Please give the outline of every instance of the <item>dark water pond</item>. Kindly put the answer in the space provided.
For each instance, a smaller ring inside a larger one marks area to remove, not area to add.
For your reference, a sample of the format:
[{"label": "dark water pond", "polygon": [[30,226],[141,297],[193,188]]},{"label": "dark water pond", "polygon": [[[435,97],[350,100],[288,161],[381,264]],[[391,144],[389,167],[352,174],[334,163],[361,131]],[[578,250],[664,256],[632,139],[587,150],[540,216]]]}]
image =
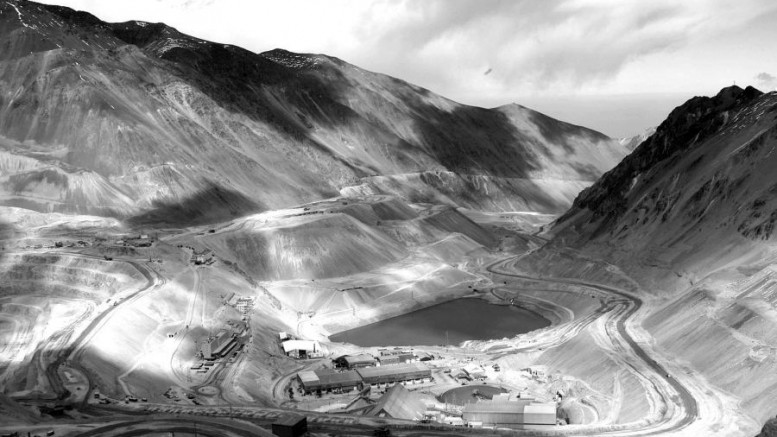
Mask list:
[{"label": "dark water pond", "polygon": [[549,326],[550,322],[536,313],[514,306],[490,304],[480,299],[458,299],[332,335],[329,340],[336,342],[346,342],[365,347],[398,345],[456,345],[467,340],[476,340],[499,339],[516,335]]},{"label": "dark water pond", "polygon": [[446,391],[446,392],[439,396],[439,401],[462,406],[468,403],[472,403],[476,402],[480,399],[490,399],[495,395],[501,393],[507,393],[508,391],[500,387],[480,385],[468,385]]}]

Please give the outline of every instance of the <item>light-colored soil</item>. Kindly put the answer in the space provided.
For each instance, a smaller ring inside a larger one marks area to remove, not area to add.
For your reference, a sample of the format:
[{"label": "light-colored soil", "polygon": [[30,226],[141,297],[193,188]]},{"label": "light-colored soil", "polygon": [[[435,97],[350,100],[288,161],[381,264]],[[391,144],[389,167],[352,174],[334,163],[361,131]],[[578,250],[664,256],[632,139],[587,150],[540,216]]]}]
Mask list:
[{"label": "light-colored soil", "polygon": [[[459,346],[415,348],[433,354],[434,382],[407,387],[422,396],[430,409],[441,408],[435,396],[461,384],[444,371],[478,363],[486,370],[486,382],[548,402],[562,392],[561,417],[568,418],[570,425],[556,428],[559,433],[628,435],[648,431],[666,434],[713,433],[728,435],[755,429],[755,423],[737,404],[737,399],[696,371],[704,363],[671,360],[672,353],[685,353],[704,339],[691,337],[681,352],[665,341],[674,332],[690,328],[660,325],[663,313],[679,307],[645,293],[617,267],[567,251],[553,254],[535,252],[544,242],[524,230],[541,226],[535,217],[476,213],[423,205],[408,206],[381,195],[375,198],[333,200],[293,209],[265,213],[216,226],[162,233],[150,248],[128,248],[116,242],[131,232],[113,227],[106,239],[89,238],[84,248],[53,247],[58,227],[46,226],[53,243],[38,249],[18,245],[1,255],[2,274],[19,284],[0,298],[0,321],[4,338],[2,375],[6,394],[16,399],[54,399],[61,389],[72,392],[69,402],[78,406],[86,399],[93,408],[100,407],[94,390],[119,408],[149,410],[166,404],[175,409],[215,408],[215,415],[231,414],[221,406],[229,404],[260,412],[278,406],[336,412],[352,400],[356,393],[289,399],[287,389],[299,370],[328,366],[333,356],[375,349],[328,342],[327,335],[473,293],[473,287],[481,290],[479,297],[499,304],[515,303],[547,316],[552,326],[510,338],[467,342]],[[203,363],[197,356],[201,342],[245,319],[249,329],[237,339],[244,347],[203,372],[193,367]],[[322,342],[325,358],[300,362],[285,356],[277,340],[280,331]],[[745,303],[725,317],[747,319],[747,314],[771,315],[767,309]],[[771,350],[753,345],[749,351],[756,366],[770,362]],[[191,262],[192,254],[208,251],[209,261],[200,266]],[[705,354],[739,354],[741,350],[707,348]],[[706,306],[709,298],[699,292],[688,305]],[[250,298],[252,304],[244,315],[236,306],[237,300]],[[744,321],[752,332],[764,332],[755,321]],[[37,288],[43,284],[41,295],[15,292]],[[250,247],[240,241],[259,238],[264,242]],[[358,248],[349,259],[340,259],[350,246]],[[19,420],[31,421],[20,412],[8,412]],[[543,369],[540,377],[525,370],[530,367]],[[581,280],[568,280],[576,267]],[[338,237],[343,230],[355,231],[347,238]],[[536,269],[544,260],[557,263]],[[309,256],[320,261],[309,267]],[[37,238],[34,228],[25,238]],[[292,242],[309,242],[303,248]]]}]

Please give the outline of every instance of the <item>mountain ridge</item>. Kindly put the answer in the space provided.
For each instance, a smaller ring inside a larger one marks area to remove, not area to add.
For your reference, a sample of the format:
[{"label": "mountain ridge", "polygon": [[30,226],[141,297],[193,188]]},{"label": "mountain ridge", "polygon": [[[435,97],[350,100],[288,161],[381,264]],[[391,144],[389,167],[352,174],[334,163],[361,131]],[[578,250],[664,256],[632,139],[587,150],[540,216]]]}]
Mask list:
[{"label": "mountain ridge", "polygon": [[[774,232],[777,221],[777,178],[773,170],[777,157],[777,92],[762,93],[754,88],[726,87],[714,97],[696,97],[675,109],[656,130],[616,167],[604,174],[600,180],[579,194],[569,211],[559,218],[546,233],[552,239],[547,248],[542,249],[526,264],[551,276],[582,277],[602,283],[613,279],[620,270],[640,285],[635,290],[650,303],[642,325],[665,353],[738,398],[748,413],[760,423],[774,416],[775,383],[770,376],[777,372],[773,340],[777,327],[774,309],[777,299],[773,266],[777,257]],[[566,250],[569,259],[602,260],[580,264],[552,254],[552,248]]]},{"label": "mountain ridge", "polygon": [[[45,211],[89,213],[141,220],[163,217],[169,208],[179,209],[170,216],[191,215],[193,222],[229,219],[235,216],[339,195],[344,189],[369,183],[379,192],[447,200],[451,205],[486,207],[495,211],[516,207],[503,199],[535,196],[539,199],[521,205],[558,213],[567,208],[574,194],[626,154],[616,141],[593,131],[554,120],[530,110],[487,109],[462,105],[396,78],[374,73],[325,55],[295,54],[279,49],[257,54],[235,46],[210,42],[186,35],[164,24],[139,22],[105,23],[87,13],[20,0],[0,5],[0,44],[3,48],[0,100],[0,152],[12,166],[4,170],[0,202]],[[377,177],[430,173],[451,174],[431,185],[422,181],[397,190],[371,182]],[[560,195],[547,188],[546,179],[563,186]],[[488,179],[488,191],[477,187],[481,178]],[[539,195],[525,191],[538,186]],[[529,181],[518,185],[509,181],[518,179]]]}]

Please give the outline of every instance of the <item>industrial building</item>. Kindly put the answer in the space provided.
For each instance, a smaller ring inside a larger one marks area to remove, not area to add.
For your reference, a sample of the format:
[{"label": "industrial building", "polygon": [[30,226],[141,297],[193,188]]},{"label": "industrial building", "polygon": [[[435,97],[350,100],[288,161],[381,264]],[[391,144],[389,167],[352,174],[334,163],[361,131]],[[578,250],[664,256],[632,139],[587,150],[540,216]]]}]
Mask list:
[{"label": "industrial building", "polygon": [[485,370],[481,366],[477,364],[471,363],[463,368],[463,369],[471,379],[481,379],[486,377]]},{"label": "industrial building", "polygon": [[298,379],[304,391],[309,394],[321,390],[351,390],[362,384],[389,384],[426,378],[431,378],[431,370],[422,364],[399,364],[376,367],[367,367],[354,370],[341,371],[329,369],[321,369],[313,371],[304,371],[297,374]]},{"label": "industrial building", "polygon": [[379,348],[378,351],[379,356],[384,357],[382,356],[397,355],[409,354],[413,353],[409,350],[397,347],[391,349],[387,348]]},{"label": "industrial building", "polygon": [[304,391],[308,394],[314,393],[319,390],[323,391],[332,390],[350,391],[359,386],[362,382],[362,377],[354,370],[340,371],[329,369],[320,369],[313,371],[307,371],[299,372],[297,376]]},{"label": "industrial building", "polygon": [[465,422],[471,425],[515,427],[526,425],[556,425],[556,403],[539,403],[531,398],[520,398],[507,401],[501,397],[495,400],[485,400],[464,405],[462,417]]},{"label": "industrial building", "polygon": [[431,378],[431,370],[424,365],[416,363],[407,363],[403,364],[394,364],[376,367],[370,367],[360,368],[356,370],[366,384],[378,384],[393,383],[405,381],[416,380],[426,378]]},{"label": "industrial building", "polygon": [[398,364],[403,363],[412,362],[416,361],[416,357],[412,354],[409,353],[405,354],[401,354],[381,355],[378,359],[380,365],[394,364]]},{"label": "industrial building", "polygon": [[234,350],[237,345],[237,340],[233,337],[231,332],[222,329],[216,336],[210,337],[201,345],[201,352],[204,359],[211,360],[221,357],[226,356]]},{"label": "industrial building", "polygon": [[424,403],[413,393],[409,391],[401,384],[395,384],[381,397],[375,405],[368,408],[364,411],[364,415],[379,417],[388,417],[397,419],[414,420],[420,420],[424,418],[426,407]]},{"label": "industrial building", "polygon": [[430,361],[434,359],[434,358],[430,353],[426,352],[415,352],[415,355],[418,360],[419,361],[423,362],[424,361]]},{"label": "industrial building", "polygon": [[339,367],[344,367],[350,369],[372,366],[375,365],[375,359],[372,355],[366,354],[360,354],[358,355],[347,355],[339,357],[334,360],[335,365]]},{"label": "industrial building", "polygon": [[286,355],[291,357],[304,359],[306,358],[319,357],[323,355],[319,342],[312,340],[286,340],[281,345]]}]

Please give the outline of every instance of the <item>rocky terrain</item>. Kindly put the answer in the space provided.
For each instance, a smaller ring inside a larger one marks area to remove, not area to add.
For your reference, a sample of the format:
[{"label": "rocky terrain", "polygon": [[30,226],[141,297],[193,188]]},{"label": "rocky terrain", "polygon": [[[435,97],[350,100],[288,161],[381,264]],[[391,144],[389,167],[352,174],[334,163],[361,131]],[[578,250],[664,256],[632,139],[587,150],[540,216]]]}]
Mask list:
[{"label": "rocky terrain", "polygon": [[[774,413],[777,356],[773,235],[777,212],[774,147],[777,143],[777,94],[730,86],[714,97],[697,97],[672,111],[660,127],[621,141],[514,104],[488,109],[462,105],[400,80],[364,70],[333,57],[276,50],[259,54],[185,35],[159,22],[106,23],[87,13],[18,0],[0,3],[0,418],[3,432],[57,429],[57,435],[113,435],[117,429],[161,425],[179,433],[193,422],[213,435],[257,435],[288,409],[305,412],[316,432],[362,434],[388,424],[409,435],[421,429],[406,421],[326,414],[347,406],[354,394],[327,393],[323,398],[295,399],[292,381],[297,372],[331,365],[331,358],[347,353],[374,353],[370,348],[329,341],[329,335],[457,298],[481,299],[496,305],[516,305],[544,316],[551,326],[518,335],[426,347],[436,379],[412,388],[430,408],[449,413],[436,396],[460,383],[449,373],[474,364],[484,367],[489,384],[558,404],[558,423],[541,431],[554,435],[752,435]],[[200,345],[220,332],[233,333],[238,349],[204,368]],[[322,357],[306,360],[286,356],[278,340],[281,332],[320,343]],[[440,433],[457,431],[440,423]]]},{"label": "rocky terrain", "polygon": [[[775,347],[774,284],[773,280],[775,201],[774,149],[777,144],[777,93],[764,94],[753,88],[728,87],[712,98],[698,97],[675,109],[650,138],[641,143],[624,161],[579,195],[571,209],[555,222],[548,234],[554,237],[553,245],[576,248],[583,256],[603,258],[615,264],[636,281],[645,294],[655,297],[655,309],[642,325],[667,352],[741,400],[744,409],[762,422],[775,414]],[[613,279],[595,268],[585,273],[568,261],[566,275],[582,274],[604,282]]]},{"label": "rocky terrain", "polygon": [[626,155],[619,143],[589,129],[564,123],[514,104],[492,110],[461,105],[406,82],[363,70],[333,57],[275,50],[260,54],[191,37],[161,23],[104,23],[87,13],[23,1],[11,1],[0,4],[0,168],[2,172],[2,204],[37,210],[114,216],[140,223],[205,223],[334,196],[344,189],[373,194],[392,193],[423,200],[495,210],[531,209],[558,213],[567,208],[575,194]]}]

